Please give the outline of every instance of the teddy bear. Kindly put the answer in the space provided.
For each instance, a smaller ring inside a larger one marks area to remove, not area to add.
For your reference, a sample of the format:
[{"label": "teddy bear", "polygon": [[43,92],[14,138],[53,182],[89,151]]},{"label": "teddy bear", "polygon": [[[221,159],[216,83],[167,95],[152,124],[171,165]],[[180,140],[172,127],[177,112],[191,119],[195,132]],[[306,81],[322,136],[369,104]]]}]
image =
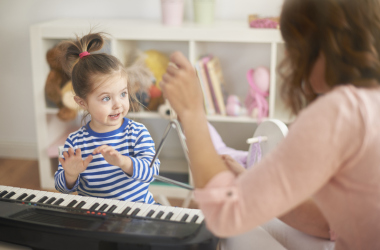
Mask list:
[{"label": "teddy bear", "polygon": [[57,106],[59,110],[57,115],[61,120],[66,121],[70,121],[76,118],[78,110],[77,105],[73,98],[73,93],[72,84],[70,80],[70,76],[64,72],[60,59],[64,52],[64,48],[60,43],[49,50],[46,55],[46,59],[50,68],[47,78],[45,82],[45,92],[47,100],[51,102]]}]

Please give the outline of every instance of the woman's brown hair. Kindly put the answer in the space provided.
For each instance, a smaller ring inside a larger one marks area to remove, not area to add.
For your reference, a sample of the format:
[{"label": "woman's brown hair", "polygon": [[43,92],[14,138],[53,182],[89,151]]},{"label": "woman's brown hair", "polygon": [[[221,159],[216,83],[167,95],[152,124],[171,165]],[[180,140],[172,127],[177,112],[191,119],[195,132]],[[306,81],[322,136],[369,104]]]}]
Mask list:
[{"label": "woman's brown hair", "polygon": [[380,49],[380,0],[285,0],[282,10],[280,20],[281,33],[285,43],[286,56],[279,68],[284,81],[282,87],[282,97],[293,113],[297,114],[303,107],[316,99],[317,95],[313,92],[308,79],[312,68],[320,52],[324,53],[326,60],[326,82],[331,87],[347,84],[352,84],[358,87],[364,87],[379,86],[380,78],[380,63],[379,59]]},{"label": "woman's brown hair", "polygon": [[[71,77],[73,88],[76,95],[85,100],[87,96],[94,88],[96,82],[114,74],[119,73],[128,79],[129,72],[116,57],[105,53],[93,53],[98,51],[103,47],[106,38],[105,33],[90,33],[80,38],[77,36],[75,40],[67,41],[62,42],[59,46],[62,46],[65,52],[62,57],[62,64],[64,69]],[[132,90],[132,87],[128,80],[128,91],[130,106],[133,110],[137,101],[135,95]],[[90,54],[80,58],[80,54],[84,52],[89,52]]]}]

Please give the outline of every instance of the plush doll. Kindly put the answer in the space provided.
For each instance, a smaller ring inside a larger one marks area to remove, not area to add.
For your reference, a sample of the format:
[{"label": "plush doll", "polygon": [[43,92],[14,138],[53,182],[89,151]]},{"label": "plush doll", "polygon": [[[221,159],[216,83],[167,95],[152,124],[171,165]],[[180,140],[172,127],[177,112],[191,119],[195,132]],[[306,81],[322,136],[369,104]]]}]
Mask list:
[{"label": "plush doll", "polygon": [[252,69],[248,70],[247,75],[247,79],[250,86],[249,92],[245,100],[245,105],[247,109],[250,116],[258,118],[259,123],[263,118],[268,116],[268,103],[266,99],[269,94],[270,75],[268,69],[264,67],[257,67],[256,69]]},{"label": "plush doll", "polygon": [[[50,68],[50,71],[47,77],[45,84],[45,91],[47,99],[57,106],[59,110],[57,115],[61,120],[65,121],[69,121],[75,119],[77,115],[77,108],[72,106],[67,106],[62,102],[63,93],[67,93],[70,94],[72,87],[70,88],[71,83],[70,78],[64,71],[61,64],[59,59],[64,51],[63,47],[59,44],[47,51],[46,58]],[[67,103],[71,103],[68,100]],[[64,86],[65,88],[63,92]],[[70,101],[73,102],[74,100]]]}]

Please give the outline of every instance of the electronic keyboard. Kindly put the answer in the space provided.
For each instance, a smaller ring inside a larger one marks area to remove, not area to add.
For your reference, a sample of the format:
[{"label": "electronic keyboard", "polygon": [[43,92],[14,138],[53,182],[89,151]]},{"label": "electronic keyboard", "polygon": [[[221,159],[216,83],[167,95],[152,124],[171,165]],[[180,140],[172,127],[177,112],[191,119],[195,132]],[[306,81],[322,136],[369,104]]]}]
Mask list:
[{"label": "electronic keyboard", "polygon": [[151,204],[90,197],[13,187],[0,185],[0,240],[39,249],[52,249],[56,250],[63,249],[105,249],[109,250],[118,249],[215,249],[218,239],[207,230],[202,212],[198,209],[192,209]]}]

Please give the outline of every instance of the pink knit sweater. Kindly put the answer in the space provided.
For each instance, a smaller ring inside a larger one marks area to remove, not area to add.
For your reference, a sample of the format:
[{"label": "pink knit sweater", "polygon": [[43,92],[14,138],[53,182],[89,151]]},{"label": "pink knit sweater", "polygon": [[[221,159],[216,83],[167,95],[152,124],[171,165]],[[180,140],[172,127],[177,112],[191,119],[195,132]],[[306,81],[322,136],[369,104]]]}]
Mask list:
[{"label": "pink knit sweater", "polygon": [[194,196],[204,214],[208,228],[218,236],[227,237],[242,233],[286,212],[300,204],[309,197],[313,198],[325,216],[337,236],[335,249],[380,249],[380,89],[359,89],[349,85],[338,87],[321,97],[300,113],[295,122],[290,126],[288,135],[278,146],[259,163],[245,173],[237,177],[230,172],[224,171],[213,178],[204,189],[196,189]]}]

